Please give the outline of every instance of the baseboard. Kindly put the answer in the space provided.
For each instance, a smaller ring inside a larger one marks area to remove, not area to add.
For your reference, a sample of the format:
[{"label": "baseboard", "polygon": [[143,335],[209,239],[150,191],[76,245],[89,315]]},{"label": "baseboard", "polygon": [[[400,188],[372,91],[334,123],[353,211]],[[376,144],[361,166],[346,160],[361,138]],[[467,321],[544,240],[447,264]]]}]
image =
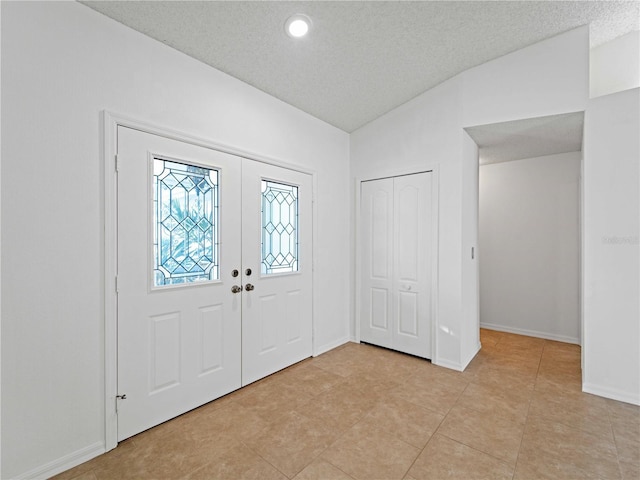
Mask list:
[{"label": "baseboard", "polygon": [[351,341],[350,337],[346,336],[333,342],[331,342],[316,348],[313,354],[314,357],[318,356],[340,346]]},{"label": "baseboard", "polygon": [[481,322],[479,327],[485,329],[498,331],[528,336],[568,343],[580,345],[580,338],[553,334],[532,330],[516,328]]},{"label": "baseboard", "polygon": [[438,358],[439,359],[432,359],[432,364],[457,371],[462,372],[464,369],[460,363],[452,362],[451,361]]},{"label": "baseboard", "polygon": [[98,442],[81,449],[29,471],[15,477],[16,480],[39,479],[46,479],[77,466],[102,454],[105,453],[105,446],[104,442]]},{"label": "baseboard", "polygon": [[631,404],[640,406],[640,397],[631,393],[607,387],[585,383],[584,382],[582,388],[583,392],[592,394],[611,399]]},{"label": "baseboard", "polygon": [[461,365],[462,367],[462,371],[464,371],[469,364],[475,357],[480,350],[481,350],[481,345],[479,341],[474,351],[463,361]]}]

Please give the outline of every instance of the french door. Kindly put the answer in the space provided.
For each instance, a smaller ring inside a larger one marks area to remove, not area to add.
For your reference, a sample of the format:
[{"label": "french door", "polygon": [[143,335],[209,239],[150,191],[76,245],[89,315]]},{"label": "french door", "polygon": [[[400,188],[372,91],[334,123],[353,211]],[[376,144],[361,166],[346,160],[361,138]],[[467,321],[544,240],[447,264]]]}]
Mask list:
[{"label": "french door", "polygon": [[227,154],[222,152],[125,127],[118,127],[118,336],[118,440],[122,440],[312,355],[311,195],[313,186],[309,175]]},{"label": "french door", "polygon": [[431,336],[432,220],[431,172],[361,182],[360,274],[360,336],[362,341],[386,347],[426,358],[431,358]]}]

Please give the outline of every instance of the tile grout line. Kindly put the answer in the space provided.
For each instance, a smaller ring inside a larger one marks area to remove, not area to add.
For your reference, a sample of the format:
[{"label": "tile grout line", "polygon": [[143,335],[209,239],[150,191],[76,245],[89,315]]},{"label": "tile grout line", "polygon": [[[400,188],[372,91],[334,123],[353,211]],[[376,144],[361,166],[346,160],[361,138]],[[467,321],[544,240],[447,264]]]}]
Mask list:
[{"label": "tile grout line", "polygon": [[[403,478],[407,476],[409,472],[413,467],[418,459],[423,453],[426,449],[429,444],[438,432],[441,426],[445,419],[448,415],[451,409],[451,407],[448,412],[444,415],[431,435],[426,443],[422,448],[405,473]],[[465,389],[468,387],[468,383]],[[438,412],[433,412],[436,413]]]},{"label": "tile grout line", "polygon": [[[538,373],[536,373],[536,382],[534,383],[534,387],[531,392],[528,403],[527,412],[524,423],[523,428],[522,435],[520,441],[516,458],[516,462],[514,464],[512,479],[514,478],[517,470],[520,455],[529,420],[529,415],[531,408],[531,404],[533,400],[533,396],[535,393],[535,384],[537,383]],[[544,345],[543,347],[543,353],[544,351]]]},{"label": "tile grout line", "polygon": [[620,463],[620,454],[618,446],[618,442],[616,434],[611,421],[611,414],[610,407],[608,403],[606,403],[607,416],[609,421],[610,426],[616,452],[616,459],[617,461],[619,474],[621,479],[625,478],[623,474],[622,467]]}]

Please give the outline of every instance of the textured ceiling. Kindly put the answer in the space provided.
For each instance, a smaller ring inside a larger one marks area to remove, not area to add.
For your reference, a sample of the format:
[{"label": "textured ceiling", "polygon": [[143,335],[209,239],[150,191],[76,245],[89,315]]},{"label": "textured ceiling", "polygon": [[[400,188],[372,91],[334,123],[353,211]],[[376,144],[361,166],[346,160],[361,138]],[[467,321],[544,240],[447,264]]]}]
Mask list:
[{"label": "textured ceiling", "polygon": [[[352,131],[464,70],[558,34],[591,23],[591,47],[640,28],[640,2],[636,1],[443,1],[393,2],[307,1],[303,2],[239,1],[82,1],[89,7],[237,78],[348,132]],[[313,28],[305,39],[291,39],[284,33],[284,24],[289,15],[302,12],[312,18]]]},{"label": "textured ceiling", "polygon": [[479,148],[480,165],[530,158],[534,158],[554,154],[581,151],[584,116],[583,112],[547,116],[493,124],[470,127],[465,129],[477,144]]}]

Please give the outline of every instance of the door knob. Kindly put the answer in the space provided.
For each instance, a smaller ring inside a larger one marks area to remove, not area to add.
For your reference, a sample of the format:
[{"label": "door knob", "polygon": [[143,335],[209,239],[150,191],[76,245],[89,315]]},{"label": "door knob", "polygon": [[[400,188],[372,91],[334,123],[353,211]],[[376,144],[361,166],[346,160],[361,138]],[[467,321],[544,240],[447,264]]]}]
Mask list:
[{"label": "door knob", "polygon": [[243,290],[243,286],[233,285],[231,289],[232,293],[236,294],[237,293],[241,292]]},{"label": "door knob", "polygon": [[254,290],[255,287],[252,284],[248,283],[247,285],[246,283],[245,289],[246,291],[250,291]]}]

